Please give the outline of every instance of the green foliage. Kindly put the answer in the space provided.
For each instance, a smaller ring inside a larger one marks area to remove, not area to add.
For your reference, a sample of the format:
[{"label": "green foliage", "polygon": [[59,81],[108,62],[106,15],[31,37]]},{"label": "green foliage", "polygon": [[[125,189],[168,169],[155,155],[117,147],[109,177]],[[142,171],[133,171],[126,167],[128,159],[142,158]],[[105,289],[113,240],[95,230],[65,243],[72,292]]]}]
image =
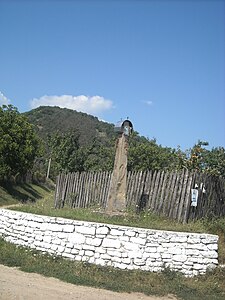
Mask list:
[{"label": "green foliage", "polygon": [[92,145],[87,148],[86,153],[86,159],[84,163],[84,170],[87,171],[108,171],[113,170],[114,159],[115,153],[115,148],[113,144],[112,146],[112,143],[114,144],[114,140],[110,143],[109,141],[107,145],[103,145],[99,140],[95,139],[92,144]]},{"label": "green foliage", "polygon": [[131,137],[129,142],[130,144],[128,152],[128,170],[169,170],[174,169],[178,165],[178,161],[176,156],[175,151],[170,148],[163,147],[159,145],[157,145],[156,140],[149,140],[142,138],[141,142],[137,139],[137,135],[135,132]]},{"label": "green foliage", "polygon": [[[116,136],[113,129],[113,125],[108,123],[99,121],[97,118],[87,114],[64,108],[54,107],[39,107],[25,114],[34,125],[38,134],[45,142],[45,151],[40,158],[36,160],[35,166],[35,170],[46,174],[47,166],[51,152],[57,149],[58,153],[52,153],[51,177],[53,180],[60,170],[69,171],[86,171],[90,170],[97,171],[112,170],[114,161],[115,147],[114,145]],[[189,150],[183,151],[178,147],[176,150],[158,145],[154,139],[150,140],[134,132],[129,139],[128,164],[128,170],[179,170],[185,168],[194,171],[204,172],[225,177],[225,149],[221,147],[208,150],[204,147],[209,144],[206,142],[199,141]],[[60,146],[57,143],[53,145],[48,143],[49,135],[54,139],[61,139]],[[69,136],[72,131],[72,137]],[[7,166],[2,166],[2,169]]]},{"label": "green foliage", "polygon": [[51,136],[58,132],[61,134],[65,134],[71,131],[76,132],[79,136],[79,144],[82,146],[90,145],[94,138],[100,138],[104,145],[104,141],[110,139],[113,134],[113,125],[105,122],[99,121],[98,118],[88,114],[69,109],[56,107],[42,106],[25,113],[31,123],[34,124],[39,136],[45,141],[49,135]]},{"label": "green foliage", "polygon": [[198,141],[190,150],[185,153],[179,150],[181,149],[177,149],[177,155],[179,160],[179,164],[181,167],[189,169],[189,170],[201,172],[219,176],[225,177],[225,149],[222,147],[212,148],[212,150],[208,150],[203,147],[210,145],[209,144],[208,142]]},{"label": "green foliage", "polygon": [[49,139],[49,143],[51,151],[51,156],[53,160],[54,163],[55,161],[55,168],[58,173],[63,171],[68,172],[84,171],[84,165],[85,157],[83,149],[80,147],[79,142],[79,135],[75,132],[70,131],[70,132],[63,134],[59,134],[59,132],[57,132]]},{"label": "green foliage", "polygon": [[34,130],[33,125],[30,124],[25,116],[21,115],[18,111],[17,108],[11,105],[3,105],[0,109],[0,178],[1,180],[9,178],[12,176],[20,175],[21,176],[25,175],[27,171],[32,169],[35,159],[38,154],[39,148],[39,142]]}]

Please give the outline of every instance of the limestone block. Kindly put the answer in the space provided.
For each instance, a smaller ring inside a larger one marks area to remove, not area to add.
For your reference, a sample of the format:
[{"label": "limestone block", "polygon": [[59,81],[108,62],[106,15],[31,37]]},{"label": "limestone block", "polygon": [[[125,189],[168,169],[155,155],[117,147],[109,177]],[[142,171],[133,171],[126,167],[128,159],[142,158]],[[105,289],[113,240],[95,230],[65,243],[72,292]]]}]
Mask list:
[{"label": "limestone block", "polygon": [[131,242],[123,242],[123,245],[124,249],[128,250],[129,251],[139,250],[140,249],[138,244],[135,244]]},{"label": "limestone block", "polygon": [[35,240],[42,241],[43,240],[43,236],[41,235],[35,235]]},{"label": "limestone block", "polygon": [[87,238],[86,240],[86,244],[91,245],[98,247],[101,245],[102,241],[102,239],[98,238]]},{"label": "limestone block", "polygon": [[72,225],[66,224],[68,225],[64,225],[63,228],[63,232],[67,232],[70,233],[74,232],[74,227],[75,229],[74,225]]},{"label": "limestone block", "polygon": [[109,238],[105,238],[102,243],[102,247],[105,248],[118,248],[116,249],[120,248],[121,244],[122,243],[118,240],[111,239]]},{"label": "limestone block", "polygon": [[52,239],[52,237],[48,235],[44,236],[43,237],[43,241],[49,243],[51,243]]},{"label": "limestone block", "polygon": [[94,256],[94,251],[86,250],[85,252],[85,256],[90,256],[88,257]]},{"label": "limestone block", "polygon": [[105,266],[107,263],[104,259],[100,258],[98,259],[96,259],[95,262],[97,265]]},{"label": "limestone block", "polygon": [[78,226],[78,228],[77,226],[75,230],[77,233],[81,233],[87,235],[91,235],[95,236],[96,229],[94,227]]},{"label": "limestone block", "polygon": [[125,235],[129,237],[133,237],[137,234],[136,233],[135,231],[127,230],[126,229],[125,234]]},{"label": "limestone block", "polygon": [[107,260],[111,260],[111,256],[107,254],[102,254],[101,257],[102,259]]},{"label": "limestone block", "polygon": [[146,239],[147,238],[147,234],[145,233],[139,233],[138,236],[140,238]]},{"label": "limestone block", "polygon": [[122,258],[121,261],[123,264],[131,264],[131,259],[129,258]]},{"label": "limestone block", "polygon": [[78,249],[71,249],[71,254],[76,255],[80,252],[79,251]]},{"label": "limestone block", "polygon": [[138,266],[142,266],[146,264],[146,260],[142,259],[135,259],[134,258],[133,263]]},{"label": "limestone block", "polygon": [[122,256],[122,252],[115,250],[107,250],[107,254],[113,257],[117,257],[121,258]]},{"label": "limestone block", "polygon": [[183,251],[181,250],[183,249],[176,247],[172,247],[174,248],[169,248],[168,251],[169,254],[180,255],[181,255]]},{"label": "limestone block", "polygon": [[214,250],[209,250],[207,251],[202,251],[202,255],[206,258],[218,258],[218,252]]},{"label": "limestone block", "polygon": [[108,234],[110,229],[106,226],[100,226],[102,227],[98,227],[96,230],[96,235],[107,235]]},{"label": "limestone block", "polygon": [[46,223],[42,223],[38,226],[40,226],[40,230],[45,231],[47,231],[49,226],[49,224],[45,222]]},{"label": "limestone block", "polygon": [[143,258],[143,254],[140,250],[138,251],[134,251],[136,250],[132,251],[131,250],[128,254],[128,257],[132,258],[136,258],[141,259]]},{"label": "limestone block", "polygon": [[196,270],[201,270],[203,267],[203,265],[201,264],[194,263],[196,264],[193,265],[193,269]]},{"label": "limestone block", "polygon": [[162,260],[163,259],[171,259],[172,255],[168,253],[161,253]]},{"label": "limestone block", "polygon": [[57,249],[57,252],[62,253],[64,252],[65,247],[60,245],[59,245]]},{"label": "limestone block", "polygon": [[82,249],[87,250],[95,251],[95,246],[89,245],[87,245],[86,242],[83,246],[82,244]]},{"label": "limestone block", "polygon": [[42,242],[41,244],[41,248],[42,247],[46,249],[50,249],[51,247],[51,243],[46,242]]},{"label": "limestone block", "polygon": [[49,223],[48,230],[55,232],[62,232],[63,230],[63,225],[62,225],[51,223],[50,225]]},{"label": "limestone block", "polygon": [[210,250],[214,250],[217,251],[218,249],[218,244],[217,243],[215,244],[207,244],[207,248]]},{"label": "limestone block", "polygon": [[197,237],[192,235],[190,236],[189,236],[187,240],[188,244],[196,244],[201,243],[201,241],[200,237]]},{"label": "limestone block", "polygon": [[85,236],[79,233],[74,232],[74,233],[69,234],[68,236],[68,240],[70,243],[77,244],[84,244],[85,242],[85,238],[86,240]]},{"label": "limestone block", "polygon": [[202,238],[201,242],[205,244],[211,244],[218,243],[218,236],[214,235],[207,235]]},{"label": "limestone block", "polygon": [[180,243],[184,243],[187,242],[187,236],[181,235],[175,235],[170,238],[170,242]]},{"label": "limestone block", "polygon": [[59,245],[61,244],[61,239],[57,238],[53,238],[55,239],[52,239],[52,244]]},{"label": "limestone block", "polygon": [[187,256],[185,255],[173,255],[172,260],[178,262],[185,262],[187,260]]},{"label": "limestone block", "polygon": [[63,257],[68,258],[72,260],[74,259],[74,255],[69,253],[63,252],[62,255]]},{"label": "limestone block", "polygon": [[51,250],[56,251],[58,247],[57,245],[51,244],[51,249],[50,247]]},{"label": "limestone block", "polygon": [[186,249],[186,255],[197,256],[200,254],[200,250],[194,249]]},{"label": "limestone block", "polygon": [[122,230],[120,230],[112,228],[110,232],[110,235],[115,236],[120,236],[124,235],[124,231]]},{"label": "limestone block", "polygon": [[157,247],[146,247],[145,251],[150,253],[154,253],[157,252]]},{"label": "limestone block", "polygon": [[124,270],[127,269],[127,264],[119,263],[115,262],[113,265],[115,268],[124,269]]},{"label": "limestone block", "polygon": [[134,243],[141,245],[145,245],[146,243],[146,239],[137,237],[131,237],[130,240],[133,244]]},{"label": "limestone block", "polygon": [[151,258],[157,259],[161,259],[161,254],[159,253],[151,253]]},{"label": "limestone block", "polygon": [[121,263],[122,261],[123,260],[119,257],[114,257],[112,256],[110,260],[113,262],[116,262]]}]

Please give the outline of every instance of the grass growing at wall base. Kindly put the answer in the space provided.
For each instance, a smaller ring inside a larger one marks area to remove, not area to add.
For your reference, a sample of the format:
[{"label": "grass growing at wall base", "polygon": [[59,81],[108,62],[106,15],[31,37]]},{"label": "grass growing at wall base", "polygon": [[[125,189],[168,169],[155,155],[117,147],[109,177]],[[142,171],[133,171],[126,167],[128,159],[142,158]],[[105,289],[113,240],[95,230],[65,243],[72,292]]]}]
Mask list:
[{"label": "grass growing at wall base", "polygon": [[59,257],[55,257],[25,248],[20,247],[7,242],[0,238],[0,263],[6,265],[13,267],[18,267],[22,270],[28,272],[35,272],[48,277],[54,277],[73,284],[91,286],[121,292],[141,292],[150,295],[160,295],[175,294],[179,299],[190,300],[220,300],[225,299],[225,287],[224,283],[225,273],[225,269],[217,269],[204,275],[191,278],[186,278],[180,274],[167,269],[160,273],[153,273],[135,270],[133,271],[121,270],[108,267],[102,267],[84,263],[72,261]]}]

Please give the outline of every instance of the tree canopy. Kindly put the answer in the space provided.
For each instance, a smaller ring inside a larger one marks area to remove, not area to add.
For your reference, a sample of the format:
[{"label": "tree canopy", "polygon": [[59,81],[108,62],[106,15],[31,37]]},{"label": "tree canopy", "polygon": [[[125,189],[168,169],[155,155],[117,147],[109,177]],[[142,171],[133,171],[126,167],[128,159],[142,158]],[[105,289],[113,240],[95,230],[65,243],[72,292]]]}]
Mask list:
[{"label": "tree canopy", "polygon": [[9,178],[16,175],[25,175],[28,170],[32,169],[35,159],[38,154],[39,146],[39,142],[37,137],[35,133],[33,125],[29,123],[26,117],[18,112],[17,108],[11,105],[3,105],[0,109],[0,178],[1,180]]}]

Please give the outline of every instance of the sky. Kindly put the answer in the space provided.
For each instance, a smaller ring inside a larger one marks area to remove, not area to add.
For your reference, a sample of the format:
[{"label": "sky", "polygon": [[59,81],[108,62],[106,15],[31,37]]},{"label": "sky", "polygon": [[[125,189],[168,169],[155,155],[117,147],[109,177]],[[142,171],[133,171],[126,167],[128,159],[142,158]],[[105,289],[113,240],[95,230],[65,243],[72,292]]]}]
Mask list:
[{"label": "sky", "polygon": [[0,105],[13,104],[22,113],[40,106],[58,106],[88,113],[110,123],[115,123],[128,117],[139,134],[150,139],[155,138],[159,145],[175,148],[179,146],[184,150],[189,149],[200,140],[209,142],[209,148],[221,146],[225,147],[225,0],[166,0],[73,0],[0,0]]}]

